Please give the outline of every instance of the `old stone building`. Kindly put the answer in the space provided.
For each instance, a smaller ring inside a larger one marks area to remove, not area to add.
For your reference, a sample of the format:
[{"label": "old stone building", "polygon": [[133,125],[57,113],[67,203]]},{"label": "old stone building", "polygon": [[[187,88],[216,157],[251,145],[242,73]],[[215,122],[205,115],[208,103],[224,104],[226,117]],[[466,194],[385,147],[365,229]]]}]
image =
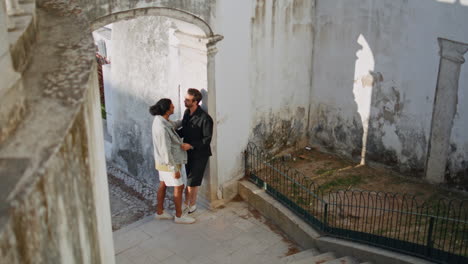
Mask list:
[{"label": "old stone building", "polygon": [[72,1],[50,0],[4,0],[0,9],[0,263],[114,263],[113,257],[102,123],[97,80],[94,43],[91,32],[113,23],[112,66],[108,70],[113,90],[106,95],[109,116],[106,131],[112,139],[110,158],[130,174],[152,183],[148,106],[162,95],[180,103],[179,93],[192,86],[206,90],[204,105],[216,123],[212,145],[213,151],[203,195],[211,203],[232,198],[236,193],[236,181],[243,176],[242,152],[251,140],[275,152],[287,147],[308,144],[320,145],[365,163],[371,161],[387,165],[411,176],[464,189],[468,188],[468,71],[464,57],[468,49],[468,0],[242,0],[164,0],[136,1],[80,0]]}]

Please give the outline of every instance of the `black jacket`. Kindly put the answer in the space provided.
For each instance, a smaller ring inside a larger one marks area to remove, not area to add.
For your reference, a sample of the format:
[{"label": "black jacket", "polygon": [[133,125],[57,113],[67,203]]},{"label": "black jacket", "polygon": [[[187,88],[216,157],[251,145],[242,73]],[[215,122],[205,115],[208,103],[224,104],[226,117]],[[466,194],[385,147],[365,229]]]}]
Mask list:
[{"label": "black jacket", "polygon": [[191,144],[194,148],[193,150],[189,150],[188,153],[189,156],[211,156],[212,154],[210,146],[211,141],[213,132],[213,121],[211,117],[200,107],[198,107],[191,117],[188,108],[184,113],[182,121],[182,125],[178,132],[179,136],[183,138],[183,142]]}]

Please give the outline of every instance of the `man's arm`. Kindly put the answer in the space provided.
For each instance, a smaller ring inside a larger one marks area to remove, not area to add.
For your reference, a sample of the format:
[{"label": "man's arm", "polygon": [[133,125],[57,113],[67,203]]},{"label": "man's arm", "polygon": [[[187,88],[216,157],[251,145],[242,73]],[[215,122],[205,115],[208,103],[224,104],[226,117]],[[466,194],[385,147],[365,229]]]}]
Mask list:
[{"label": "man's arm", "polygon": [[177,130],[177,129],[181,128],[182,124],[182,120],[176,120],[178,121],[173,121],[174,128]]},{"label": "man's arm", "polygon": [[184,138],[184,130],[183,123],[184,123],[183,121],[186,115],[186,113],[184,113],[183,118],[180,120],[176,121],[175,127],[176,133],[180,136],[178,137]]}]

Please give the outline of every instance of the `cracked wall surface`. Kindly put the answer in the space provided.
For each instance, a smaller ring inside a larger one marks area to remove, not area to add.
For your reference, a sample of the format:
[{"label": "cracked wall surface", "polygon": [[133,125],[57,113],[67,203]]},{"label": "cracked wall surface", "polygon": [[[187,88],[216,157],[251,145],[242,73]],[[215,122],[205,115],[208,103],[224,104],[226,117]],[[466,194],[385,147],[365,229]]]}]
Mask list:
[{"label": "cracked wall surface", "polygon": [[308,107],[309,102],[312,70],[313,26],[314,1],[267,1],[257,0],[255,4],[252,16],[251,28],[251,68],[250,85],[251,89],[250,98],[253,114],[251,122],[253,130],[251,136],[252,140],[274,152],[286,147],[296,146],[299,142],[304,140],[307,133]]},{"label": "cracked wall surface", "polygon": [[[468,41],[468,29],[454,25],[467,23],[467,17],[463,15],[468,11],[468,5],[461,3],[443,3],[439,1],[319,1],[317,2],[316,19],[316,30],[314,45],[314,57],[309,130],[311,143],[321,144],[357,160],[361,159],[363,146],[366,159],[390,166],[413,177],[424,178],[430,138],[431,121],[440,60],[438,42],[439,37],[464,42]],[[465,119],[466,109],[460,102],[468,84],[466,80],[468,69],[462,66],[458,96],[459,101],[450,142],[456,146],[448,157],[447,178],[448,182],[460,182],[466,173],[466,143],[468,139],[460,132],[468,127],[461,122]]]}]

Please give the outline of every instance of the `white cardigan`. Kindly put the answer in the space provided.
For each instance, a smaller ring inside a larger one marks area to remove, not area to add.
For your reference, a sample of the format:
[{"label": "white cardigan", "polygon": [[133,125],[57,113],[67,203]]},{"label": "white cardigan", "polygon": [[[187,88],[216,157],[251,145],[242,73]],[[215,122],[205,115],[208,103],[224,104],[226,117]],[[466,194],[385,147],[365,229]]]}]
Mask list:
[{"label": "white cardigan", "polygon": [[187,152],[181,149],[181,144],[183,144],[183,141],[175,131],[173,123],[163,118],[163,117],[159,115],[155,116],[152,127],[152,133],[154,152],[155,163],[172,167],[182,164],[187,164]]}]

